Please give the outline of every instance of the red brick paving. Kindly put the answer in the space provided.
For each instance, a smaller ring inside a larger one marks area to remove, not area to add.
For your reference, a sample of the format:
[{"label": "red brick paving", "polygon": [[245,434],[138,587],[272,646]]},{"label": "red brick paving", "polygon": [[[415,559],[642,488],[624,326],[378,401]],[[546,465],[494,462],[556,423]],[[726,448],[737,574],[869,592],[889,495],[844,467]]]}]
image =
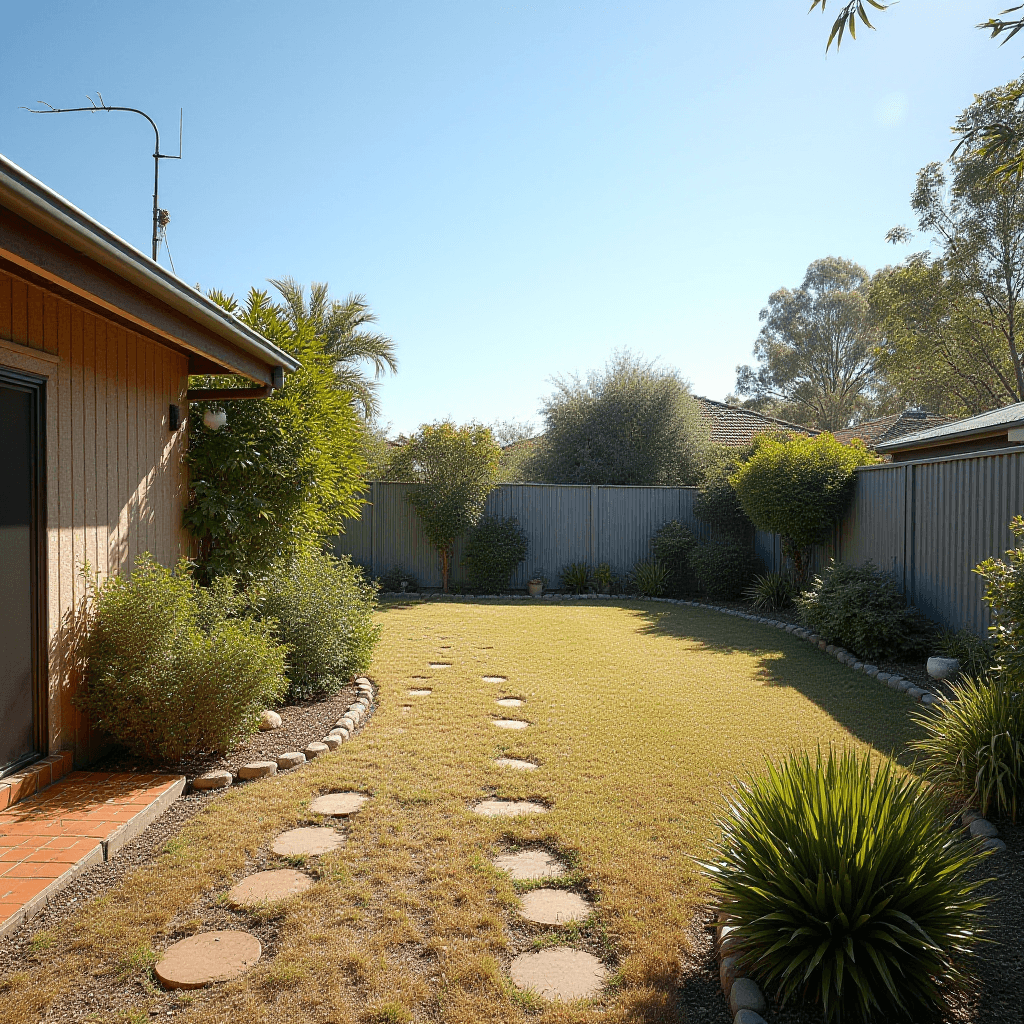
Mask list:
[{"label": "red brick paving", "polygon": [[87,868],[106,859],[110,844],[117,848],[151,822],[180,792],[185,781],[179,776],[133,773],[72,772],[43,790],[0,813],[0,937],[13,929]]}]

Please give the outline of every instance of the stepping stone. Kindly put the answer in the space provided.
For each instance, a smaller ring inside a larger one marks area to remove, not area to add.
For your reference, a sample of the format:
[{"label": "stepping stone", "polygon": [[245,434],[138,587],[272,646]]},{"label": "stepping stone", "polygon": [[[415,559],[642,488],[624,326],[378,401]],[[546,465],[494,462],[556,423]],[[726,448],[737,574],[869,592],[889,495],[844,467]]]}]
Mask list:
[{"label": "stepping stone", "polygon": [[306,762],[306,758],[303,752],[284,752],[276,757],[278,769],[289,769]]},{"label": "stepping stone", "polygon": [[535,763],[519,759],[502,757],[495,759],[494,763],[500,767],[528,771],[535,770],[539,767]]},{"label": "stepping stone", "polygon": [[531,880],[560,877],[566,873],[562,863],[547,851],[539,850],[525,850],[517,853],[500,856],[494,860],[495,868],[508,873],[513,880]]},{"label": "stepping stone", "polygon": [[446,669],[452,667],[451,663],[431,662],[428,666],[433,669]]},{"label": "stepping stone", "polygon": [[154,968],[156,974],[163,987],[170,989],[195,989],[236,977],[258,961],[262,951],[260,941],[248,932],[225,930],[199,934],[172,944]]},{"label": "stepping stone", "polygon": [[232,783],[233,777],[230,771],[222,770],[215,770],[203,774],[195,778],[192,783],[193,789],[204,790],[208,790],[229,787]]},{"label": "stepping stone", "polygon": [[312,879],[307,875],[294,869],[280,869],[259,872],[244,879],[232,888],[228,894],[228,899],[232,906],[240,908],[276,902],[305,891],[312,885]]},{"label": "stepping stone", "polygon": [[520,707],[524,705],[526,701],[515,698],[499,698],[496,702],[499,706],[506,707]]},{"label": "stepping stone", "polygon": [[409,695],[414,696],[428,696],[432,694],[432,690],[428,688],[423,688],[421,689],[409,689],[408,691]]},{"label": "stepping stone", "polygon": [[510,972],[513,983],[522,991],[529,990],[546,999],[569,1001],[599,995],[609,972],[594,955],[564,947],[557,947],[536,953],[522,953],[511,962]]},{"label": "stepping stone", "polygon": [[341,737],[335,734],[333,735],[329,734],[323,738],[321,742],[331,750],[337,749],[341,744],[343,742]]},{"label": "stepping stone", "polygon": [[260,731],[270,731],[281,727],[282,723],[281,715],[269,709],[263,711],[259,726]]},{"label": "stepping stone", "polygon": [[521,720],[501,719],[492,719],[493,725],[498,728],[510,730],[521,730],[527,728],[530,723]]},{"label": "stepping stone", "polygon": [[530,801],[513,801],[497,799],[488,799],[477,803],[473,808],[475,813],[488,817],[514,817],[532,814],[547,813],[547,808],[540,804]]},{"label": "stepping stone", "polygon": [[483,676],[482,678],[484,682],[491,683],[502,683],[507,682],[507,677],[494,675],[490,675],[488,676]]},{"label": "stepping stone", "polygon": [[339,817],[346,817],[358,812],[369,799],[366,795],[352,792],[326,794],[314,799],[310,805],[311,813]]},{"label": "stepping stone", "polygon": [[278,856],[319,855],[342,847],[345,843],[344,836],[331,827],[302,827],[283,832],[275,839],[271,847],[272,852]]},{"label": "stepping stone", "polygon": [[526,893],[521,899],[520,913],[526,919],[540,924],[553,925],[563,925],[573,921],[583,920],[590,915],[592,908],[590,903],[574,893],[555,889],[539,889]]},{"label": "stepping stone", "polygon": [[312,760],[321,755],[328,752],[329,748],[323,743],[319,742],[312,742],[305,748],[304,753],[308,761]]},{"label": "stepping stone", "polygon": [[238,775],[239,779],[246,780],[261,778],[276,774],[278,769],[278,765],[276,761],[261,761],[249,763],[242,766],[238,769]]}]

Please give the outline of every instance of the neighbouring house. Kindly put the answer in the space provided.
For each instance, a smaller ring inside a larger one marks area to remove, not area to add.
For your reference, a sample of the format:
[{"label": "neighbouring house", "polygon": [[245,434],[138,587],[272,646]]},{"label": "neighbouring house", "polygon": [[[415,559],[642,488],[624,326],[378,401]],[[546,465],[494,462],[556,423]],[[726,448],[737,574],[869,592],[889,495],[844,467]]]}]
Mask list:
[{"label": "neighbouring house", "polygon": [[865,421],[855,426],[836,431],[834,435],[837,440],[845,444],[858,439],[869,449],[877,450],[879,445],[902,438],[912,433],[916,433],[949,423],[951,418],[920,409],[913,409],[892,415]]},{"label": "neighbouring house", "polygon": [[0,517],[0,778],[38,761],[40,773],[62,751],[84,764],[94,754],[95,736],[71,700],[77,684],[72,642],[78,609],[85,595],[84,564],[101,577],[128,569],[146,551],[163,564],[172,564],[191,549],[181,521],[187,494],[185,454],[188,400],[217,394],[188,392],[189,374],[238,374],[257,386],[231,398],[266,396],[298,362],[9,161],[0,159]]},{"label": "neighbouring house", "polygon": [[878,444],[876,450],[898,462],[938,458],[966,453],[980,452],[1024,446],[1024,402],[1013,405],[937,426]]},{"label": "neighbouring house", "polygon": [[709,432],[709,438],[712,444],[735,448],[744,448],[751,444],[755,436],[770,431],[782,430],[804,436],[813,436],[822,432],[814,428],[795,424],[748,409],[701,397],[695,396],[702,420]]}]

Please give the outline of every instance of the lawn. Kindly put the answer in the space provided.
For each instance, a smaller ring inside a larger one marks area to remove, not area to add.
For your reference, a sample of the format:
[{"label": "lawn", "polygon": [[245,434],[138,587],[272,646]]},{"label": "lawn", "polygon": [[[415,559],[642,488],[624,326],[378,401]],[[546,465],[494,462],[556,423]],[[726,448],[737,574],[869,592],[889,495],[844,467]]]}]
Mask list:
[{"label": "lawn", "polygon": [[[248,927],[264,941],[264,958],[243,978],[174,1000],[175,1019],[215,1024],[296,1021],[340,1022],[674,1020],[674,983],[693,917],[709,898],[693,859],[706,855],[729,784],[773,755],[832,742],[899,752],[916,733],[907,699],[783,632],[697,608],[631,602],[392,603],[378,614],[385,631],[370,674],[379,687],[379,705],[366,730],[337,752],[287,776],[235,788],[188,825],[160,858],[134,873],[114,892],[94,902],[37,953],[35,968],[0,983],[0,1020],[36,1024],[46,1007],[75,1007],[74,993],[99,973],[103,985],[120,993],[119,1014],[96,1020],[143,1020],[167,998],[146,993],[152,959],[173,940],[213,927]],[[499,852],[533,844],[558,853],[573,870],[559,883],[594,901],[592,919],[562,931],[561,941],[600,955],[613,973],[602,1001],[591,1007],[544,1006],[518,993],[507,981],[507,964],[516,953],[552,943],[556,929],[525,924],[516,915],[517,889],[490,864]],[[222,895],[233,881],[274,860],[266,851],[278,831],[311,821],[308,804],[316,794],[355,788],[373,797],[347,827],[347,847],[306,865],[318,883],[278,910],[252,914],[227,910]],[[535,800],[549,812],[515,820],[475,816],[471,804],[488,796]],[[519,773],[492,763],[498,755],[534,760],[539,770]],[[492,725],[493,716],[525,719],[530,728],[507,732]],[[521,708],[502,708],[494,702],[505,695],[525,700]],[[409,688],[431,688],[429,696],[409,696]]]}]

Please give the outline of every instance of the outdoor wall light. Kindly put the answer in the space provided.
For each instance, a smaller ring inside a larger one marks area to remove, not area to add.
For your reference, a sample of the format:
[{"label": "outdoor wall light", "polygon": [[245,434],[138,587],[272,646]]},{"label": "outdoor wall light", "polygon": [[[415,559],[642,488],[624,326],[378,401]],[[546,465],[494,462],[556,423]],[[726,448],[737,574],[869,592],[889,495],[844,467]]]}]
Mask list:
[{"label": "outdoor wall light", "polygon": [[216,431],[222,428],[226,424],[227,418],[226,411],[222,409],[217,410],[207,409],[204,413],[203,418],[203,422],[206,427],[212,431]]}]

